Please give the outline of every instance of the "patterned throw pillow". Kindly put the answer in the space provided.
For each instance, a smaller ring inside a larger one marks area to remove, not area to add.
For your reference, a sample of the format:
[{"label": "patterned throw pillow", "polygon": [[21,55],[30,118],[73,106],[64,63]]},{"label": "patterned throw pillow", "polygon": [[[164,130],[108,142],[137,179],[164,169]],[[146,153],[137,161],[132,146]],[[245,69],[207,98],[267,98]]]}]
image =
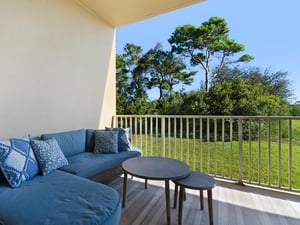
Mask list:
[{"label": "patterned throw pillow", "polygon": [[118,132],[116,131],[103,131],[97,130],[99,131],[95,131],[95,140],[94,153],[117,153],[118,151]]},{"label": "patterned throw pillow", "polygon": [[55,138],[51,138],[53,139],[43,140],[45,141],[31,139],[31,143],[32,147],[37,159],[39,163],[39,165],[43,175],[49,174],[51,172],[63,166],[68,165],[68,162],[57,142]]},{"label": "patterned throw pillow", "polygon": [[128,128],[110,128],[106,127],[105,129],[108,131],[118,131],[118,152],[126,151],[130,151],[132,148],[129,138],[129,133],[130,129]]},{"label": "patterned throw pillow", "polygon": [[21,183],[37,175],[39,171],[38,163],[31,147],[29,139],[29,134],[23,138],[12,138],[8,141],[0,141],[0,166],[3,173],[6,179],[10,186],[14,188],[20,186]]}]

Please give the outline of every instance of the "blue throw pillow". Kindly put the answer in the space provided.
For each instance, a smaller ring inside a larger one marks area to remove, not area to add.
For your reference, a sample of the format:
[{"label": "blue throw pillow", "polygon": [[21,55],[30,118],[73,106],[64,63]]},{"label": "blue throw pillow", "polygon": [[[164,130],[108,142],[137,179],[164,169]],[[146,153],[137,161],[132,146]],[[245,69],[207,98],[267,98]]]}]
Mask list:
[{"label": "blue throw pillow", "polygon": [[130,151],[132,147],[129,138],[129,133],[130,129],[128,128],[110,128],[106,127],[105,129],[108,131],[118,131],[118,152],[126,151]]},{"label": "blue throw pillow", "polygon": [[55,138],[51,138],[53,139],[45,140],[46,141],[32,139],[31,142],[32,147],[37,159],[39,163],[39,165],[43,175],[45,175],[63,166],[68,165],[68,162],[62,151]]},{"label": "blue throw pillow", "polygon": [[12,138],[8,141],[0,141],[0,166],[3,173],[6,179],[10,186],[14,188],[20,186],[21,183],[37,175],[39,171],[38,163],[31,147],[29,139],[29,134],[23,138]]},{"label": "blue throw pillow", "polygon": [[117,153],[118,151],[118,132],[116,131],[103,131],[97,130],[99,131],[95,131],[95,140],[94,153]]}]

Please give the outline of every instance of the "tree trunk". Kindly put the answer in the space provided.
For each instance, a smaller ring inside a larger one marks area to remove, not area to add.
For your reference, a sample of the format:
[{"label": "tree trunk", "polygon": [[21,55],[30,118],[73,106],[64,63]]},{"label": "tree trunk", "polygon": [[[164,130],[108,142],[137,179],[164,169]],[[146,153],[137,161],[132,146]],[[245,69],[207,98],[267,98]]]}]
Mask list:
[{"label": "tree trunk", "polygon": [[206,92],[209,92],[209,75],[208,71],[205,71],[205,88]]}]

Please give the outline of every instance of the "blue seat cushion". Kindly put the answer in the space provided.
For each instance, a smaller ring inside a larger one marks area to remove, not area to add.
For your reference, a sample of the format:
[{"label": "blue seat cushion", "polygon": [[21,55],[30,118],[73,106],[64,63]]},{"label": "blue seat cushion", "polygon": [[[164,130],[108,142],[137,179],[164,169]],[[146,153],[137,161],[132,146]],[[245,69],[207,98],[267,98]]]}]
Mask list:
[{"label": "blue seat cushion", "polygon": [[46,224],[69,224],[88,225],[92,224],[111,225],[119,225],[121,211],[120,200],[120,195],[112,188],[107,186],[60,170],[57,170],[45,176],[37,176],[28,181],[23,183],[19,188],[15,189],[10,188],[7,183],[0,183],[0,197],[1,201],[0,208],[0,223],[19,225]]},{"label": "blue seat cushion", "polygon": [[66,157],[80,153],[85,152],[86,138],[86,133],[85,129],[81,129],[79,130],[70,131],[55,133],[45,134],[41,135],[41,139],[44,140],[55,138],[62,151]]},{"label": "blue seat cushion", "polygon": [[126,151],[124,152],[120,152],[116,154],[111,154],[103,153],[105,154],[87,152],[71,156],[67,158],[69,163],[68,165],[60,168],[60,169],[80,176],[89,178],[94,176],[99,173],[112,169],[116,168],[121,166],[124,161],[130,158],[141,156],[141,153],[137,151]]}]

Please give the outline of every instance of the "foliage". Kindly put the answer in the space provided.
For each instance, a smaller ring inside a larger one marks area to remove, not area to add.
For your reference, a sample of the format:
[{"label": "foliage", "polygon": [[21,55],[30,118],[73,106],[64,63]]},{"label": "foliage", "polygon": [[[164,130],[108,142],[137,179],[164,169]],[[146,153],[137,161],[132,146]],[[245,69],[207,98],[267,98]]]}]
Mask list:
[{"label": "foliage", "polygon": [[181,114],[184,115],[207,115],[208,113],[208,106],[206,101],[207,93],[202,91],[193,91],[189,93],[184,95],[183,96],[183,103],[180,108]]},{"label": "foliage", "polygon": [[294,116],[300,116],[300,105],[295,104],[290,106],[291,110],[291,115]]},{"label": "foliage", "polygon": [[280,97],[281,100],[287,101],[292,94],[290,88],[290,83],[287,79],[288,73],[279,71],[277,72],[273,72],[269,69],[263,70],[262,72],[260,68],[254,67],[240,69],[239,67],[229,68],[231,67],[224,66],[219,72],[219,74],[214,81],[215,82],[228,81],[232,81],[236,79],[241,78],[249,82],[253,85],[260,83],[265,87],[270,94]]},{"label": "foliage", "polygon": [[184,102],[184,101],[181,94],[178,92],[174,92],[168,96],[166,96],[160,100],[159,108],[157,108],[157,111],[159,115],[181,115],[182,112],[181,111],[179,106],[181,106]]},{"label": "foliage", "polygon": [[183,61],[177,56],[171,52],[163,50],[162,44],[157,44],[154,48],[150,49],[146,54],[144,54],[140,62],[143,62],[143,71],[146,75],[148,79],[147,87],[150,89],[156,86],[159,90],[159,96],[158,101],[167,96],[171,96],[175,85],[177,85],[181,83],[185,85],[190,85],[193,81],[193,77],[196,73],[195,71],[187,72],[185,71],[187,67]]},{"label": "foliage", "polygon": [[148,101],[148,96],[145,88],[144,88],[148,81],[144,75],[141,69],[142,65],[139,61],[141,60],[142,54],[142,48],[133,44],[127,44],[124,48],[124,54],[117,55],[116,60],[116,78],[117,100],[117,114],[152,114],[156,106]]},{"label": "foliage", "polygon": [[[225,20],[217,17],[213,17],[198,27],[187,25],[176,28],[169,40],[173,51],[165,51],[160,43],[143,54],[142,47],[127,43],[122,54],[116,56],[116,64],[117,114],[150,114],[173,115],[222,115],[267,116],[284,116],[293,115],[300,115],[300,109],[295,106],[289,106],[287,100],[291,95],[290,84],[287,78],[287,72],[272,72],[269,68],[263,71],[256,67],[250,68],[231,67],[232,63],[242,62],[251,60],[252,56],[244,55],[237,59],[233,56],[245,50],[244,46],[228,38],[229,30]],[[200,65],[211,76],[205,80],[210,82],[210,91],[194,90],[184,93],[184,88],[175,91],[175,86],[191,85],[196,72],[188,68],[184,60],[187,56],[193,66]],[[159,95],[157,99],[150,100],[148,94],[155,88],[159,88]],[[212,70],[211,62],[219,62]]]},{"label": "foliage", "polygon": [[[244,46],[229,38],[229,30],[226,22],[224,19],[217,17],[212,17],[207,21],[202,23],[201,27],[196,27],[192,25],[186,25],[179,27],[177,27],[168,40],[172,47],[172,51],[173,51],[190,59],[191,65],[195,66],[199,65],[204,70],[205,76],[205,90],[208,91],[210,82],[218,76],[218,72],[226,65],[234,63],[251,61],[253,57],[247,54],[243,55],[236,59],[232,59],[234,55],[245,50]],[[214,73],[211,73],[211,65],[212,60],[217,63]]]},{"label": "foliage", "polygon": [[254,116],[288,115],[289,112],[287,103],[281,101],[281,99],[277,96],[273,95],[268,91],[268,87],[266,87],[261,83],[252,84],[248,81],[240,78],[229,81],[215,82],[207,96],[207,102],[209,114],[222,115]]}]

